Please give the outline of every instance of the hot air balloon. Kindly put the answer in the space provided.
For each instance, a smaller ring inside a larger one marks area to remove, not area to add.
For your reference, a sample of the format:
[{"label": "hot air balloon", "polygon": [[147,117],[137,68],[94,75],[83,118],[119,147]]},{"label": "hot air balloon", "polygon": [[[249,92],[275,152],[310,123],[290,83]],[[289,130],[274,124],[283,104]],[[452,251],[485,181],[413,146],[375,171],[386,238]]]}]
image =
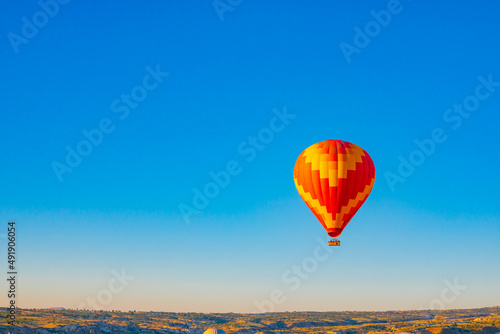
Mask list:
[{"label": "hot air balloon", "polygon": [[226,332],[224,330],[220,329],[212,328],[210,328],[206,330],[203,334],[226,334]]},{"label": "hot air balloon", "polygon": [[375,179],[375,169],[372,159],[365,150],[354,144],[339,140],[327,140],[314,144],[306,149],[299,155],[294,168],[294,181],[299,194],[330,236],[335,239],[329,241],[329,246],[339,246],[340,242],[337,238],[368,197],[373,187]]}]

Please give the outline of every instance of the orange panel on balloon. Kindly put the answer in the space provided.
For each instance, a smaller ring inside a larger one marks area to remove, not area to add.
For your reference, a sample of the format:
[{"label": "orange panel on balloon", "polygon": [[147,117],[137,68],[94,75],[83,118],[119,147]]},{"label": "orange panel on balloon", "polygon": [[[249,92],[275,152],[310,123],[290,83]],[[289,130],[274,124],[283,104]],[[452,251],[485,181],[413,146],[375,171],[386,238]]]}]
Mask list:
[{"label": "orange panel on balloon", "polygon": [[340,235],[345,227],[367,198],[373,187],[375,179],[375,168],[372,160],[366,151],[354,144],[345,141],[335,140],[327,140],[315,144],[309,147],[301,153],[296,162],[294,170],[294,176],[295,184],[300,195],[331,237],[336,237]]}]

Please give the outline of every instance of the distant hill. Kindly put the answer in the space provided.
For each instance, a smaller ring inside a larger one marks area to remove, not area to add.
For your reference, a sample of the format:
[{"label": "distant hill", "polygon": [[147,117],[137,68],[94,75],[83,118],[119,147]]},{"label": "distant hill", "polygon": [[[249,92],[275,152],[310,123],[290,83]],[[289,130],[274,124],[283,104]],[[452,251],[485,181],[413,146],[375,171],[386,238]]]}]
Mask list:
[{"label": "distant hill", "polygon": [[[297,334],[316,333],[325,334],[378,333],[461,334],[494,334],[500,332],[500,307],[460,310],[433,310],[370,312],[289,312],[254,314],[222,313],[205,314],[201,313],[92,311],[64,309],[60,306],[46,309],[19,309],[17,314],[18,324],[13,331],[12,326],[0,325],[0,333],[30,334],[35,333],[72,333],[76,334],[83,333],[103,334],[108,333],[150,333],[203,334],[207,328],[219,328],[230,334]],[[7,313],[2,309],[0,316],[6,317]]]}]

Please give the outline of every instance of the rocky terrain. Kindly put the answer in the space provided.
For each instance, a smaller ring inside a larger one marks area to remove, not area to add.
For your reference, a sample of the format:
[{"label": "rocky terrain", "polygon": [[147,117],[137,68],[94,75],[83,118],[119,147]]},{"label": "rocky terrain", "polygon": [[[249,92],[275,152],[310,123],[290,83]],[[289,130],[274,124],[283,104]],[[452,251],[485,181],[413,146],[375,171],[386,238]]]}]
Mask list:
[{"label": "rocky terrain", "polygon": [[[412,333],[433,334],[464,333],[500,334],[500,307],[491,307],[480,309],[434,311],[436,310],[373,312],[297,312],[250,314],[227,313],[222,314],[148,312],[129,312],[50,309],[30,309],[18,310],[18,325],[10,326],[5,323],[0,326],[0,333],[15,333],[19,334],[38,333],[48,334],[57,333],[162,333],[201,334],[209,327],[221,328],[228,333],[250,334],[322,333],[340,334],[347,333]],[[4,310],[2,315],[5,320],[6,314]]]}]

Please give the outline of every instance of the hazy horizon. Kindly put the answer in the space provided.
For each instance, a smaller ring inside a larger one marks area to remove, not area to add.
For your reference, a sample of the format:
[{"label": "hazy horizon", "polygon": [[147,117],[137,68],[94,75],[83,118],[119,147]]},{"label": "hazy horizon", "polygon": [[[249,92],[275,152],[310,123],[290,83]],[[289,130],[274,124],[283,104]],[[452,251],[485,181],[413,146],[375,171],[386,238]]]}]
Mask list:
[{"label": "hazy horizon", "polygon": [[[6,249],[7,221],[17,221],[18,306],[25,309],[50,307],[207,312],[244,312],[310,310],[370,310],[438,308],[472,308],[498,305],[500,298],[500,242],[498,127],[500,123],[499,2],[467,3],[456,5],[406,0],[310,3],[221,0],[196,3],[162,1],[94,4],[74,1],[36,0],[9,4],[0,14],[3,85],[2,120],[0,217],[0,248]],[[340,247],[326,247],[328,235],[300,197],[294,185],[293,168],[298,155],[311,144],[328,139],[346,140],[363,148],[372,158],[377,172],[373,192],[342,233]],[[0,304],[9,304],[7,293],[1,293]],[[7,292],[5,279],[0,286]]]}]

